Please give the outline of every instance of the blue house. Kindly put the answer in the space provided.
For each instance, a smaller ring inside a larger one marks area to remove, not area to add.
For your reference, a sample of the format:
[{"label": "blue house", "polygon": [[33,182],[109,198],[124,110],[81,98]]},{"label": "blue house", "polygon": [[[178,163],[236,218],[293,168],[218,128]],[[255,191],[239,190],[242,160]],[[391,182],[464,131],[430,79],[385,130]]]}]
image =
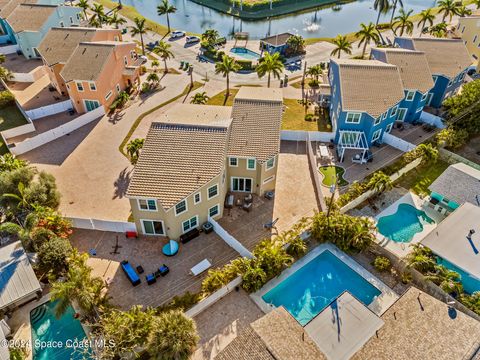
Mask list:
[{"label": "blue house", "polygon": [[419,121],[424,107],[427,101],[429,91],[435,86],[432,78],[426,56],[423,52],[394,48],[373,48],[371,51],[371,58],[380,61],[397,66],[399,70],[405,96],[399,106],[396,120],[414,123]]},{"label": "blue house", "polygon": [[441,107],[444,99],[452,95],[456,94],[463,82],[467,68],[473,63],[466,47],[462,40],[458,39],[420,38],[416,38],[396,37],[394,43],[398,47],[411,50],[424,52],[434,81],[434,86],[427,96],[426,105],[436,108]]},{"label": "blue house", "polygon": [[270,53],[270,54],[279,53],[284,56],[286,55],[286,51],[288,46],[287,43],[288,39],[294,35],[290,33],[283,33],[267,37],[260,40],[260,50]]},{"label": "blue house", "polygon": [[384,134],[390,132],[397,118],[400,105],[405,96],[401,78],[398,67],[375,60],[352,60],[330,59],[329,78],[331,89],[331,99],[330,112],[337,150],[340,161],[344,160],[346,150],[360,150],[362,154],[361,161],[363,161],[368,150],[373,144],[382,142]]},{"label": "blue house", "polygon": [[7,18],[7,22],[15,34],[15,38],[18,45],[23,54],[27,58],[40,58],[37,48],[49,30],[53,27],[79,26],[81,17],[81,8],[69,6],[44,4],[19,4]]}]

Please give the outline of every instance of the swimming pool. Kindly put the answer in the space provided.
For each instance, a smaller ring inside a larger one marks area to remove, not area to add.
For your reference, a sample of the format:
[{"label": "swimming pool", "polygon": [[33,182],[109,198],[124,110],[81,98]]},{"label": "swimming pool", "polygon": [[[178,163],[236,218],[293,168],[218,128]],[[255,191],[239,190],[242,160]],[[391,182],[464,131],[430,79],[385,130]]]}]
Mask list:
[{"label": "swimming pool", "polygon": [[455,265],[448,261],[444,259],[439,257],[437,259],[437,263],[443,265],[448,269],[457,272],[461,277],[461,282],[464,288],[464,291],[469,294],[473,294],[475,292],[480,291],[480,280],[470,274],[459,268]]},{"label": "swimming pool", "polygon": [[395,242],[403,243],[407,243],[411,241],[414,235],[422,231],[426,223],[431,224],[435,223],[434,220],[427,216],[425,212],[420,210],[409,204],[403,203],[398,205],[397,211],[393,214],[385,216],[379,218],[377,224],[377,229],[381,234]]},{"label": "swimming pool", "polygon": [[245,48],[235,47],[231,49],[230,52],[235,54],[246,59],[251,60],[257,60],[260,58],[260,54],[257,53]]},{"label": "swimming pool", "polygon": [[329,250],[325,250],[313,259],[286,278],[276,286],[262,296],[262,300],[277,307],[282,306],[303,326],[316,316],[328,305],[346,290],[367,306],[373,302],[382,292],[374,286]]},{"label": "swimming pool", "polygon": [[[95,359],[81,346],[81,342],[87,339],[86,335],[79,320],[74,318],[75,311],[70,305],[64,314],[58,320],[55,315],[55,310],[56,302],[48,302],[33,309],[30,313],[30,320],[32,331],[33,355],[34,360],[68,360]],[[56,344],[56,346],[46,346],[47,342],[51,344]]]}]

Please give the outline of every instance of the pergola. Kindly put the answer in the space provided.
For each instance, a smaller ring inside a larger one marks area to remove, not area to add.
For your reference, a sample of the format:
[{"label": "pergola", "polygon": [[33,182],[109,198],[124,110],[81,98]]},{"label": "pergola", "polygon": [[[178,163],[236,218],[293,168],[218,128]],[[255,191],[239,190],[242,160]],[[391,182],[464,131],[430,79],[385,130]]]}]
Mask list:
[{"label": "pergola", "polygon": [[343,162],[344,158],[345,150],[349,149],[358,150],[363,150],[362,156],[362,160],[364,159],[366,154],[369,149],[368,142],[365,134],[363,131],[343,130],[339,130],[340,136],[339,141],[337,146],[337,150],[340,158],[340,162]]}]

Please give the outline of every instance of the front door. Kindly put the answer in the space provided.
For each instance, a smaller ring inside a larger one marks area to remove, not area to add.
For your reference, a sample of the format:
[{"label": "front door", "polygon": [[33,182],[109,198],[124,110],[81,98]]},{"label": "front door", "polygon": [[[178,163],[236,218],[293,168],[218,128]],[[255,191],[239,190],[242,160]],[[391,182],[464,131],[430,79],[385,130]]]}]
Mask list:
[{"label": "front door", "polygon": [[232,191],[247,192],[252,192],[252,179],[248,178],[242,178],[232,177]]},{"label": "front door", "polygon": [[100,106],[100,103],[98,101],[94,100],[84,100],[85,104],[85,109],[86,107],[87,112],[94,110]]}]

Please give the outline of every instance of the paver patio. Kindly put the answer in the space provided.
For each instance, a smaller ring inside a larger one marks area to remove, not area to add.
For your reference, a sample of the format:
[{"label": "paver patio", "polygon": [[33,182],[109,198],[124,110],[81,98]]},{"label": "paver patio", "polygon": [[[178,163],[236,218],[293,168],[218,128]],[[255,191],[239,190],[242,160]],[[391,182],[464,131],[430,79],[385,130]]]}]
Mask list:
[{"label": "paver patio", "polygon": [[[177,295],[181,295],[188,291],[192,293],[200,291],[201,283],[207,272],[197,276],[193,276],[188,273],[190,269],[204,259],[209,259],[213,267],[219,267],[224,265],[240,255],[214,233],[206,234],[202,233],[199,237],[192,240],[186,244],[180,244],[179,253],[171,258],[162,254],[162,246],[167,242],[167,238],[154,236],[150,237],[141,236],[137,239],[133,238],[127,239],[124,233],[118,233],[76,229],[70,238],[72,245],[76,247],[82,252],[89,252],[91,248],[96,250],[96,255],[89,258],[88,263],[93,269],[93,275],[102,277],[106,281],[110,283],[108,293],[112,298],[112,303],[119,306],[123,309],[127,309],[136,304],[155,307],[161,305]],[[134,267],[141,265],[146,273],[140,275],[141,281],[140,285],[133,287],[121,268],[119,263],[124,260],[128,260]],[[144,275],[156,271],[164,263],[170,268],[170,272],[164,277],[159,278],[155,284],[147,285]],[[111,254],[118,238],[119,254]]]}]

